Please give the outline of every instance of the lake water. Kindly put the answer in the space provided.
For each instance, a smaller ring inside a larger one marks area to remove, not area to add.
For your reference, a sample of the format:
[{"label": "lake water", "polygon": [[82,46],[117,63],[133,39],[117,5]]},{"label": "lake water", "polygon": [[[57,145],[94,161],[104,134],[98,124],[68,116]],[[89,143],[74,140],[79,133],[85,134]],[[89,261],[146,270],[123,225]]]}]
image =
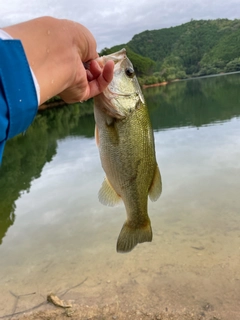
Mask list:
[{"label": "lake water", "polygon": [[[144,93],[149,109],[154,129],[157,159],[163,179],[163,193],[156,203],[149,202],[149,215],[152,221],[153,242],[139,245],[129,254],[117,254],[115,248],[117,238],[126,217],[124,206],[106,207],[99,203],[97,194],[104,177],[94,139],[94,120],[90,105],[74,106],[47,111],[38,115],[26,135],[16,137],[7,143],[0,173],[0,316],[23,311],[42,303],[50,291],[60,293],[72,287],[65,296],[81,305],[116,305],[116,313],[119,307],[144,312],[159,312],[163,310],[174,312],[192,312],[207,319],[214,316],[232,320],[240,318],[240,125],[240,74],[178,82],[162,87],[145,89]],[[21,296],[17,302],[15,295]],[[82,285],[72,288],[83,281]]]}]

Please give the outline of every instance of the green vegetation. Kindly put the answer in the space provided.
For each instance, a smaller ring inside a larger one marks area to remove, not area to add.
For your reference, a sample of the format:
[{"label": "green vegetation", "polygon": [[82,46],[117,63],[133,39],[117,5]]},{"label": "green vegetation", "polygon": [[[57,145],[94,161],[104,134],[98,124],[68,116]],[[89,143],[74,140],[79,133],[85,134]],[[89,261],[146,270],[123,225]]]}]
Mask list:
[{"label": "green vegetation", "polygon": [[115,46],[110,49],[106,48],[101,51],[100,55],[108,55],[112,53],[116,52],[124,48],[127,50],[127,54],[130,60],[133,62],[135,71],[139,77],[143,76],[147,75],[147,76],[151,75],[154,69],[156,69],[156,63],[151,59],[147,57],[143,57],[142,55],[138,54],[132,50],[131,49],[128,45],[125,44],[121,45]]},{"label": "green vegetation", "polygon": [[216,19],[218,20],[193,20],[179,26],[150,31],[148,30],[134,36],[132,40],[126,44],[116,46],[110,49],[105,48],[100,54],[108,54],[119,50],[124,47],[127,49],[127,53],[135,68],[141,84],[149,84],[177,79],[181,79],[228,72],[240,71],[240,20]]}]

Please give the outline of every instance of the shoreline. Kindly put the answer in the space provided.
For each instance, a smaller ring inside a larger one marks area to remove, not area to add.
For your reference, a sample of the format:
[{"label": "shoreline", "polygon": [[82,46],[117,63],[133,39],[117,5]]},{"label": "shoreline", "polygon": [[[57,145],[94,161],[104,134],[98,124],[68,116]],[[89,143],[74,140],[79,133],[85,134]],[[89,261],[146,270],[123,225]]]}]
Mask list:
[{"label": "shoreline", "polygon": [[223,72],[216,74],[207,75],[199,76],[193,77],[195,76],[188,77],[190,78],[178,79],[179,78],[169,81],[162,82],[158,83],[150,84],[149,85],[143,84],[142,87],[143,89],[151,87],[165,86],[171,83],[179,81],[185,81],[199,79],[213,77],[223,76],[228,75],[240,73],[240,71],[235,71],[231,72]]},{"label": "shoreline", "polygon": [[149,85],[144,85],[146,84],[142,85],[142,87],[143,89],[151,87],[154,87],[165,86],[171,83],[176,82],[182,80],[180,79],[175,79],[171,81],[166,81],[158,83],[151,84]]},{"label": "shoreline", "polygon": [[165,86],[166,85],[170,83],[170,82],[165,81],[165,82],[156,83],[147,85],[146,84],[142,85],[142,88],[145,89],[151,87]]}]

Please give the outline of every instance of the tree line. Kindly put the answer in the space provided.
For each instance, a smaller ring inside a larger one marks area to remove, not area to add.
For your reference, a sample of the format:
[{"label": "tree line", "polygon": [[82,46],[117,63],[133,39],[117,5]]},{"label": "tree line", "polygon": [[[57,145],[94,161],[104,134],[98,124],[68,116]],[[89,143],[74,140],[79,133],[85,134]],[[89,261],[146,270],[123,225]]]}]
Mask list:
[{"label": "tree line", "polygon": [[147,30],[134,36],[127,44],[123,44],[109,48],[104,48],[99,55],[105,55],[119,50],[125,46],[128,56],[132,62],[141,84],[149,84],[177,79],[181,79],[230,72],[240,71],[240,19],[229,20],[227,19],[217,19],[215,20],[193,20],[179,26],[150,31]]}]

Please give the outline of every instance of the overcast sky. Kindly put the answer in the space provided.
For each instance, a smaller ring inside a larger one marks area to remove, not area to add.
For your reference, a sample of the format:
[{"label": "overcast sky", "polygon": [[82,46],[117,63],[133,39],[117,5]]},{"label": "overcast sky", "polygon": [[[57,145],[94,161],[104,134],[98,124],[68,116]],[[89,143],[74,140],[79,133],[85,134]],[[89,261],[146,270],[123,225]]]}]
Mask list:
[{"label": "overcast sky", "polygon": [[182,24],[191,20],[225,18],[231,19],[240,18],[240,0],[140,0],[42,0],[0,0],[0,27],[31,19],[39,16],[48,15],[58,18],[65,18],[77,21],[88,27],[95,37],[97,41],[99,51],[105,47],[110,47],[117,44],[127,43],[136,34],[146,30],[160,29]]}]

